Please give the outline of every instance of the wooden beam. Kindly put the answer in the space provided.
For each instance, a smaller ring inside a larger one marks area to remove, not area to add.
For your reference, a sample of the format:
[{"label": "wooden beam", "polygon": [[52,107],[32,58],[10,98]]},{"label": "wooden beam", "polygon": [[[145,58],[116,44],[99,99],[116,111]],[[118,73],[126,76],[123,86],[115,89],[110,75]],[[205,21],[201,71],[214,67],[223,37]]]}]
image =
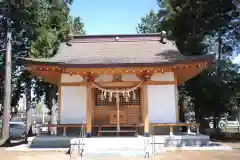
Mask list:
[{"label": "wooden beam", "polygon": [[175,81],[150,81],[152,80],[145,82],[145,84],[150,85],[168,85],[177,84],[177,82]]},{"label": "wooden beam", "polygon": [[188,67],[184,67],[174,68],[172,70],[175,74],[176,76],[178,85],[179,85],[185,82],[193,77],[197,75],[205,69],[206,69],[207,66],[206,66],[205,62],[199,62],[197,63],[196,63],[192,66]]},{"label": "wooden beam", "polygon": [[38,71],[30,70],[30,71],[34,76],[43,78],[44,81],[55,85],[58,86],[58,85],[60,81],[61,74],[60,71]]},{"label": "wooden beam", "polygon": [[[102,87],[132,87],[140,83],[140,81],[127,81],[115,82],[110,81],[106,82],[98,82],[97,84],[101,86]],[[174,81],[149,81],[145,82],[145,84],[150,85],[165,85],[176,84],[176,82]],[[88,84],[88,82],[65,82],[60,84],[62,85],[60,86],[87,86]]]},{"label": "wooden beam", "polygon": [[63,72],[69,73],[70,72],[77,74],[86,74],[87,72],[94,73],[103,74],[101,73],[110,74],[126,74],[135,73],[140,72],[138,73],[146,72],[153,73],[165,71],[163,72],[169,72],[171,67],[172,66],[165,66],[163,67],[133,67],[115,68],[65,68],[64,67]]},{"label": "wooden beam", "polygon": [[[27,66],[27,70],[28,69],[35,75],[41,77],[47,82],[57,85],[59,80],[60,75],[56,75],[61,72],[64,73],[70,73],[73,75],[77,74],[78,75],[87,76],[91,75],[91,78],[93,78],[100,74],[135,74],[139,77],[140,77],[144,78],[141,76],[148,74],[146,75],[150,76],[154,73],[174,72],[176,74],[178,86],[198,74],[207,67],[208,62],[204,61],[196,61],[198,62],[194,62],[186,64],[175,64],[168,66],[164,66],[142,67],[133,67],[111,68],[59,68],[58,66],[38,65],[31,65]],[[152,85],[153,82],[147,82]],[[161,83],[165,83],[163,82],[158,82]],[[155,85],[159,85],[161,84],[157,84]]]},{"label": "wooden beam", "polygon": [[62,81],[61,86],[87,86],[88,84],[88,82],[63,82]]},{"label": "wooden beam", "polygon": [[92,110],[93,106],[91,105],[93,105],[92,100],[92,87],[89,83],[87,86],[87,123],[86,121],[87,125],[87,137],[91,137],[92,129]]}]

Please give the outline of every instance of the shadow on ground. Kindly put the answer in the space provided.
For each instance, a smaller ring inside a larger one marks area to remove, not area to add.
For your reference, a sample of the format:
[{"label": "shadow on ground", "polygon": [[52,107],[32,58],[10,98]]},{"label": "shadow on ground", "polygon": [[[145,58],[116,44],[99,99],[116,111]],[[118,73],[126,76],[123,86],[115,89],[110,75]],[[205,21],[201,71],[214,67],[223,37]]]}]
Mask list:
[{"label": "shadow on ground", "polygon": [[12,147],[17,146],[23,144],[27,144],[27,142],[23,140],[16,140],[12,141],[9,143],[5,143],[7,144],[0,145],[0,148],[5,147],[3,148],[8,147]]},{"label": "shadow on ground", "polygon": [[212,142],[213,141],[224,142],[239,143],[240,141],[240,133],[231,133],[225,132],[221,132],[220,133],[212,134],[210,137]]}]

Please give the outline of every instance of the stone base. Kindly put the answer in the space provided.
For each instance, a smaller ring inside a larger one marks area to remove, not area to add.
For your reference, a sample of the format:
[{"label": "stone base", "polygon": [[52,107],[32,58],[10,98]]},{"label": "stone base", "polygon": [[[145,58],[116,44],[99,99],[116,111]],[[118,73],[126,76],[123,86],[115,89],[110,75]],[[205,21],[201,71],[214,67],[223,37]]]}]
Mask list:
[{"label": "stone base", "polygon": [[209,136],[204,135],[200,135],[191,134],[187,135],[182,135],[166,136],[164,138],[164,147],[183,147],[190,146],[194,147],[199,146],[206,146],[209,142]]},{"label": "stone base", "polygon": [[28,140],[28,144],[29,148],[69,148],[70,146],[70,142],[73,137],[59,136],[51,136],[45,135],[47,136],[43,136],[29,137]]},{"label": "stone base", "polygon": [[[166,147],[182,147],[189,146],[187,147],[203,146],[209,144],[209,136],[192,134],[184,134],[182,135],[174,135],[170,136],[168,135],[149,137],[137,136],[139,137],[96,137],[80,139],[79,138],[59,136],[41,136],[30,138],[28,138],[29,148],[69,148],[70,144],[77,146],[78,143],[83,143],[86,151],[93,152],[98,151],[109,152],[110,149],[112,152],[123,151],[130,152],[128,151],[141,152],[145,152],[146,148],[150,148],[147,150],[151,150],[152,144],[155,144],[156,152],[160,151]],[[145,135],[148,136],[148,134]]]},{"label": "stone base", "polygon": [[86,138],[90,138],[91,137],[91,133],[86,133]]},{"label": "stone base", "polygon": [[144,137],[149,137],[150,135],[150,133],[144,133]]}]

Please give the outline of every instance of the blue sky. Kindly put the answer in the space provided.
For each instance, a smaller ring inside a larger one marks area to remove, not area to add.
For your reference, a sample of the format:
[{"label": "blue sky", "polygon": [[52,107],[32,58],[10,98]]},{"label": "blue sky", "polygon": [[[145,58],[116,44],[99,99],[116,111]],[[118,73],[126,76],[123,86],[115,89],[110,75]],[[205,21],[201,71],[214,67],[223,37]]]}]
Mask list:
[{"label": "blue sky", "polygon": [[[127,34],[136,33],[136,26],[140,21],[142,17],[149,13],[151,9],[157,11],[158,9],[157,0],[74,0],[73,4],[71,8],[71,16],[80,16],[85,27],[85,30],[88,35],[95,34]],[[240,56],[237,56],[234,61],[236,63],[240,63]]]},{"label": "blue sky", "polygon": [[142,17],[149,13],[152,8],[155,12],[158,9],[157,0],[74,0],[71,10],[71,15],[76,16],[80,16],[85,26],[85,31],[86,29],[87,34],[127,34],[136,33],[136,27],[141,18]]}]

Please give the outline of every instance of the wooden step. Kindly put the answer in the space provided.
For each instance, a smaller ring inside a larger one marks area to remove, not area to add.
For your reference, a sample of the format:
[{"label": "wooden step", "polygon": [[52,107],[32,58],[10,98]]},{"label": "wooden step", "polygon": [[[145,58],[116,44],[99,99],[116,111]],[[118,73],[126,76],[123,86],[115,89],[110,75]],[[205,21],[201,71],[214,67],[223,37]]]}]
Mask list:
[{"label": "wooden step", "polygon": [[135,133],[136,136],[137,134],[137,127],[133,126],[126,126],[128,127],[124,126],[120,126],[120,130],[117,130],[117,127],[115,126],[108,127],[104,126],[100,127],[98,129],[98,136],[101,136],[101,133],[117,133],[118,136],[120,132],[121,133]]},{"label": "wooden step", "polygon": [[129,133],[133,132],[133,133],[137,131],[135,130],[119,130],[121,131],[113,130],[102,130],[98,132],[104,132],[109,133],[113,132],[111,133],[118,132],[123,132],[121,133],[126,132],[124,133]]}]

